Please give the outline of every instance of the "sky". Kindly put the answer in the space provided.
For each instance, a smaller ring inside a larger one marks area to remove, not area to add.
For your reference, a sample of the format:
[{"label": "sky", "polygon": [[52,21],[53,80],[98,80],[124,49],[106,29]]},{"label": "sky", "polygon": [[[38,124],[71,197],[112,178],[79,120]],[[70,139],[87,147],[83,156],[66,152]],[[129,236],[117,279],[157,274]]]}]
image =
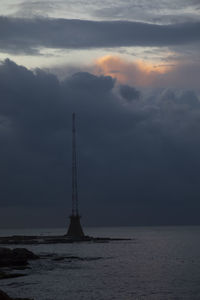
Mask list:
[{"label": "sky", "polygon": [[77,119],[78,172],[78,185],[83,226],[182,225],[195,225],[200,224],[198,212],[200,208],[200,62],[200,0],[152,0],[98,1],[94,0],[40,1],[1,0],[0,19],[0,180],[0,228],[59,227],[67,227],[71,210],[71,114],[76,111]]}]

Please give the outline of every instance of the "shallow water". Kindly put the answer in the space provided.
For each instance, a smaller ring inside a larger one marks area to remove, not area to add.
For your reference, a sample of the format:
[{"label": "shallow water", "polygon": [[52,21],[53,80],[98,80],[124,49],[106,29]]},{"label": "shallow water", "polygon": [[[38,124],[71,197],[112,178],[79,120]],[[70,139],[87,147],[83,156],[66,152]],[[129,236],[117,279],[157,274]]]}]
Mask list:
[{"label": "shallow water", "polygon": [[[118,299],[122,300],[137,299],[200,299],[200,226],[193,226],[189,227],[132,227],[98,228],[86,228],[85,233],[89,235],[107,237],[132,238],[132,241],[114,241],[107,243],[85,243],[42,245],[28,245],[24,246],[38,254],[53,254],[63,256],[76,256],[86,258],[86,260],[53,260],[52,257],[31,262],[32,269],[24,271],[30,275],[23,277],[15,278],[0,281],[1,288],[12,296],[19,297],[31,297],[37,300],[63,300],[67,299],[74,300],[84,299],[105,300]],[[34,230],[19,231],[7,230],[0,231],[0,235],[27,234],[65,234],[65,229],[40,229]]]}]

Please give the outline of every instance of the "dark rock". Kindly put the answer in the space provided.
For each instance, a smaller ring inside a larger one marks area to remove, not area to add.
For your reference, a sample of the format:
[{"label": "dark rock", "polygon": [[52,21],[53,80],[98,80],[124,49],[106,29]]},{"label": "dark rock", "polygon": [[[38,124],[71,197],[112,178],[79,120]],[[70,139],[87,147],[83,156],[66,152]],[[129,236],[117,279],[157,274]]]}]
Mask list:
[{"label": "dark rock", "polygon": [[13,251],[13,255],[17,257],[23,257],[27,259],[28,260],[38,259],[39,257],[29,250],[28,250],[25,248],[16,248],[11,251]]},{"label": "dark rock", "polygon": [[14,278],[19,277],[26,276],[26,274],[16,273],[8,273],[1,271],[0,272],[0,280],[5,279]]},{"label": "dark rock", "polygon": [[0,250],[0,267],[19,266],[23,266],[28,264],[28,260],[31,259],[35,259],[40,258],[34,254],[30,251],[24,248],[17,248],[12,250],[8,248],[1,247]]},{"label": "dark rock", "polygon": [[0,291],[0,300],[32,300],[29,298],[13,298],[9,297],[6,293],[1,290]]},{"label": "dark rock", "polygon": [[12,300],[12,298],[10,298],[7,294],[0,290],[0,300]]}]

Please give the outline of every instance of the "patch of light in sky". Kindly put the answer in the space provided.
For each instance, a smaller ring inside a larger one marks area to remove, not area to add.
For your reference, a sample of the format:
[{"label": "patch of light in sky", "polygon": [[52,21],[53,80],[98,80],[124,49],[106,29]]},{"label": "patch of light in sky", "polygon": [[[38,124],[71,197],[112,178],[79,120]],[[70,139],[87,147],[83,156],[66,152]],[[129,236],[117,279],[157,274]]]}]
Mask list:
[{"label": "patch of light in sky", "polygon": [[36,56],[26,55],[15,55],[3,53],[0,53],[0,60],[4,60],[5,58],[9,58],[17,63],[25,66],[29,68],[47,68],[50,66],[75,65],[83,66],[90,65],[98,58],[107,55],[112,55],[123,56],[124,59],[130,60],[134,60],[141,59],[151,61],[157,63],[162,62],[164,57],[166,57],[169,55],[169,51],[167,47],[161,49],[154,47],[145,47],[147,48],[139,47],[131,47],[129,48],[123,47],[119,48],[96,49],[90,50],[71,50],[49,49],[40,49],[41,55]]}]

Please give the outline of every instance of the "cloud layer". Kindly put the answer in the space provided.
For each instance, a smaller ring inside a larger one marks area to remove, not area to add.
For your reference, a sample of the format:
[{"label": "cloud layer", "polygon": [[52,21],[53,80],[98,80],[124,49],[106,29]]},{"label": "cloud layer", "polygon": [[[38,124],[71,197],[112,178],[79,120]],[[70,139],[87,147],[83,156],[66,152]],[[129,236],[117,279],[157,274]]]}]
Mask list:
[{"label": "cloud layer", "polygon": [[196,22],[166,25],[158,25],[145,23],[121,21],[95,21],[43,18],[39,19],[26,19],[18,18],[0,17],[0,50],[9,53],[20,53],[35,54],[39,53],[39,48],[81,49],[88,48],[118,47],[127,46],[161,46],[182,45],[190,43],[199,43],[200,37],[199,38],[200,23]]},{"label": "cloud layer", "polygon": [[115,0],[115,3],[111,0],[103,0],[97,3],[97,0],[85,0],[79,1],[73,0],[63,1],[65,0],[54,1],[50,0],[46,1],[25,0],[22,2],[18,0],[12,6],[5,0],[1,0],[1,12],[5,14],[18,16],[19,17],[24,17],[47,16],[55,18],[59,16],[63,18],[74,18],[98,20],[98,19],[123,20],[149,22],[165,24],[189,21],[199,20],[199,14],[198,14],[200,7],[199,0],[176,0],[172,1],[160,0],[141,0],[129,1]]}]

